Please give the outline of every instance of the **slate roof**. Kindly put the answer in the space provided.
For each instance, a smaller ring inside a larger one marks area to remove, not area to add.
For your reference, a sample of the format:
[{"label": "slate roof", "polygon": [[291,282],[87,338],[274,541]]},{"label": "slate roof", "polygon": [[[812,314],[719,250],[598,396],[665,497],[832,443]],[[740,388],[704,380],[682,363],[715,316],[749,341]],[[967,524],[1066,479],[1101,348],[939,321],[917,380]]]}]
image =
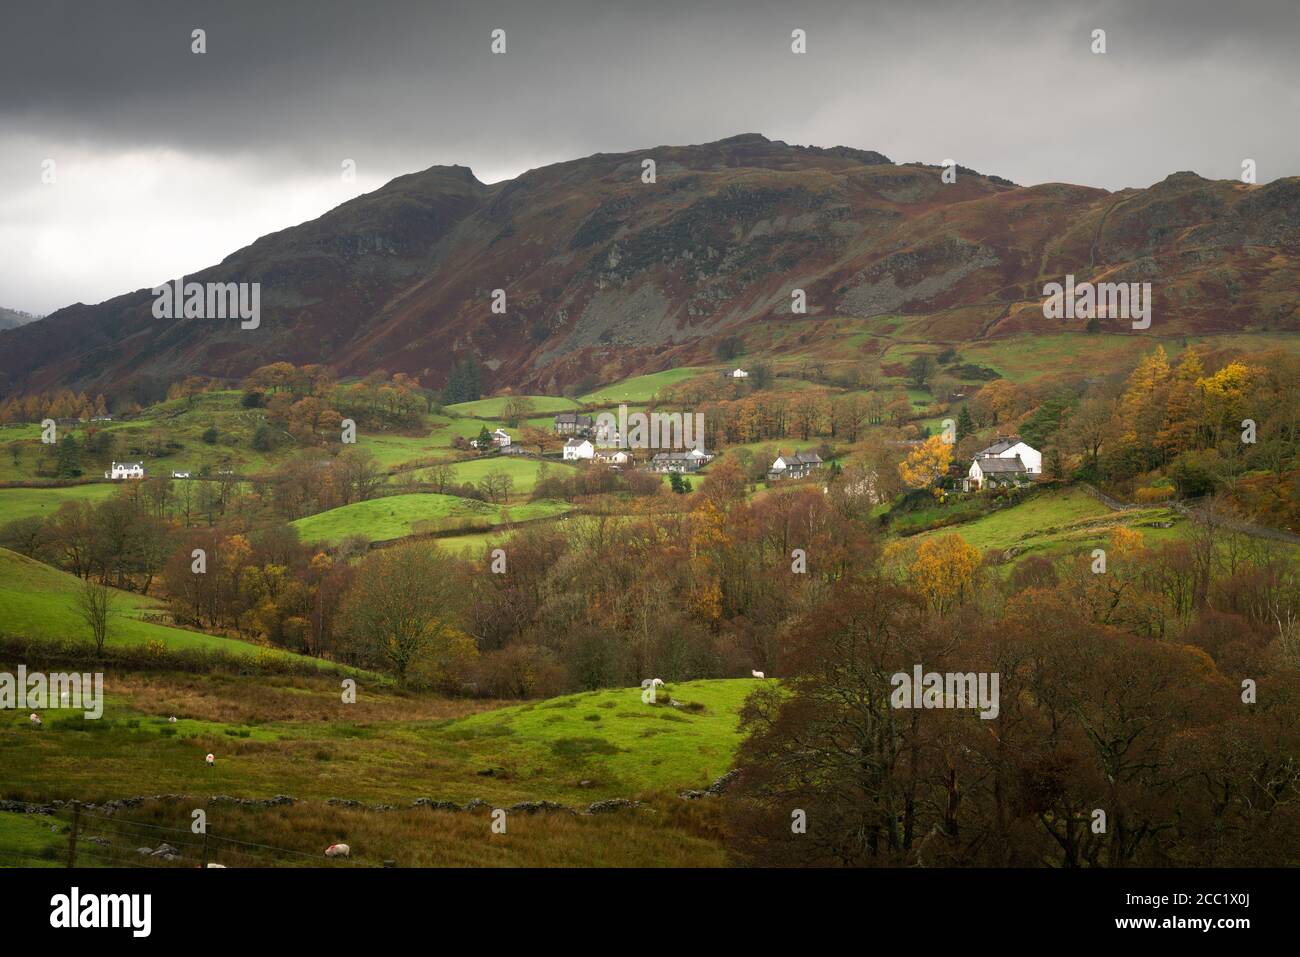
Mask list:
[{"label": "slate roof", "polygon": [[1012,458],[1004,458],[992,456],[977,458],[976,463],[984,474],[996,473],[1023,473],[1027,470],[1019,455]]}]

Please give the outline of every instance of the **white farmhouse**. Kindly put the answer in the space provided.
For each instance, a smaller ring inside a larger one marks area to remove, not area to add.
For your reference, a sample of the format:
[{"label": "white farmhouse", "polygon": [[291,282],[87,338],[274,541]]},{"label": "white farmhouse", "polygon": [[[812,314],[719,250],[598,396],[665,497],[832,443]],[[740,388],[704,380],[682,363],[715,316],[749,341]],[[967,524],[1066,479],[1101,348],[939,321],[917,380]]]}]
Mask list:
[{"label": "white farmhouse", "polygon": [[809,451],[779,456],[771,465],[767,474],[769,481],[784,479],[804,478],[813,470],[822,467],[823,461],[816,452]]},{"label": "white farmhouse", "polygon": [[741,368],[736,368],[730,373],[730,377],[736,379],[746,378],[749,377],[749,373]]},{"label": "white farmhouse", "polygon": [[1041,474],[1042,457],[1040,452],[1020,440],[1018,436],[1001,437],[992,445],[976,453],[963,486],[968,490],[1015,484],[1031,476]]},{"label": "white farmhouse", "polygon": [[142,479],[146,476],[142,462],[111,462],[111,471],[104,473],[105,477],[115,480]]},{"label": "white farmhouse", "polygon": [[565,461],[589,460],[593,458],[595,449],[590,440],[573,438],[565,442],[562,454]]}]

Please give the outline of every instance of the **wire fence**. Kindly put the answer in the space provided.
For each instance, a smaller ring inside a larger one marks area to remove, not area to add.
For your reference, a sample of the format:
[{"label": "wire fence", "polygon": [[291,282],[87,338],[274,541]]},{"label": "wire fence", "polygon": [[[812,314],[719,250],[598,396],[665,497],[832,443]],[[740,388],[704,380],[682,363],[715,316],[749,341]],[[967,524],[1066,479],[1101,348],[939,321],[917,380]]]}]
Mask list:
[{"label": "wire fence", "polygon": [[157,868],[356,866],[355,862],[341,858],[326,858],[324,854],[234,838],[216,833],[210,825],[196,833],[193,829],[133,820],[72,804],[51,815],[29,815],[50,828],[50,837],[43,842],[36,836],[20,847],[0,846],[0,867]]}]

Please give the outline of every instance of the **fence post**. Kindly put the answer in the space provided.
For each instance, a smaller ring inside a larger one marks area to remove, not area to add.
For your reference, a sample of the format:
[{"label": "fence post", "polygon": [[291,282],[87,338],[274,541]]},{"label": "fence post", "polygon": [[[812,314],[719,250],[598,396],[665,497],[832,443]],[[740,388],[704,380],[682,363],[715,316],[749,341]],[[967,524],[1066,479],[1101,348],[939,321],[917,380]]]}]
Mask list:
[{"label": "fence post", "polygon": [[71,868],[75,867],[76,857],[76,845],[78,836],[79,824],[79,820],[81,809],[80,803],[74,800],[72,803],[73,807],[73,816],[70,833],[69,841],[68,860],[67,867]]}]

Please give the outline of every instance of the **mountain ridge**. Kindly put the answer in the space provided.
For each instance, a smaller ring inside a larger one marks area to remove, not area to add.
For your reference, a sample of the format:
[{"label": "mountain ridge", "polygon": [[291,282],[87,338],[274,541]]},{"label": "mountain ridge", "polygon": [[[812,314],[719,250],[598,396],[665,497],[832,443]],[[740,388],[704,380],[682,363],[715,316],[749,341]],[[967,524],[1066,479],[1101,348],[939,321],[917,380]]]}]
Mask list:
[{"label": "mountain ridge", "polygon": [[[1300,271],[1300,177],[1254,186],[1177,171],[1150,187],[1117,191],[1055,183],[1026,187],[958,166],[956,183],[942,183],[940,167],[894,162],[882,153],[848,147],[792,146],[754,133],[708,143],[596,154],[529,170],[510,180],[485,185],[464,165],[439,165],[397,177],[306,222],[267,234],[186,280],[262,283],[261,327],[246,332],[228,320],[154,320],[149,289],[128,292],[95,305],[73,304],[31,327],[0,332],[0,396],[63,386],[112,393],[196,373],[234,379],[269,361],[320,362],[344,375],[401,371],[437,388],[454,362],[473,354],[483,364],[488,384],[556,392],[583,377],[612,377],[698,362],[721,335],[751,335],[768,321],[859,322],[868,330],[881,317],[905,317],[913,334],[932,342],[959,342],[1040,330],[1042,284],[1070,273],[1080,281],[1152,281],[1159,335],[1300,330],[1293,294]],[[791,315],[791,291],[807,293],[807,316]],[[506,290],[506,314],[491,311],[496,288]],[[655,160],[655,183],[642,183],[643,160]],[[1123,324],[1108,320],[1104,332],[1129,332]]]}]

